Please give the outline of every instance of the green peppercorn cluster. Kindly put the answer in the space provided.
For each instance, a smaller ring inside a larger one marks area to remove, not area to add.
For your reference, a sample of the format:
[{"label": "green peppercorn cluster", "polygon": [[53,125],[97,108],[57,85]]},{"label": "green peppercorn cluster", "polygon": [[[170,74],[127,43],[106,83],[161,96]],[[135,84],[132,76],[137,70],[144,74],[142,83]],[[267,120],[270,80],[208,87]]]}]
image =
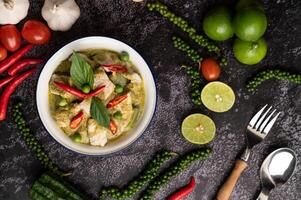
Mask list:
[{"label": "green peppercorn cluster", "polygon": [[193,61],[197,63],[201,62],[203,59],[199,53],[198,54],[197,50],[193,49],[190,45],[180,38],[175,36],[172,37],[173,45],[174,47],[182,51]]},{"label": "green peppercorn cluster", "polygon": [[177,155],[176,153],[169,151],[163,151],[155,155],[155,156],[150,162],[139,176],[134,180],[129,183],[127,187],[121,189],[114,187],[110,187],[102,189],[100,193],[101,198],[107,197],[111,197],[118,200],[122,200],[127,198],[131,198],[144,188],[147,184],[157,176],[158,172],[164,163],[172,158]]},{"label": "green peppercorn cluster", "polygon": [[178,175],[184,170],[190,166],[195,161],[204,159],[210,156],[212,151],[211,149],[200,149],[193,152],[189,153],[171,167],[166,170],[163,174],[161,174],[154,179],[148,186],[139,199],[142,200],[152,200],[154,196],[159,189],[169,183],[171,179]]},{"label": "green peppercorn cluster", "polygon": [[42,165],[47,169],[48,169],[54,173],[61,176],[66,176],[71,174],[69,173],[65,173],[59,170],[58,166],[51,161],[44,151],[43,147],[39,144],[35,137],[30,133],[30,129],[27,126],[21,110],[22,104],[21,102],[16,104],[13,110],[13,117],[16,124],[25,142],[28,147],[36,156]]},{"label": "green peppercorn cluster", "polygon": [[147,8],[151,11],[156,11],[172,23],[188,34],[193,40],[201,46],[207,48],[209,52],[214,52],[218,54],[220,53],[220,52],[219,48],[202,35],[198,35],[196,32],[196,29],[190,26],[189,25],[187,21],[181,17],[178,16],[169,10],[168,7],[160,2],[156,2],[154,3],[149,3],[147,4]]},{"label": "green peppercorn cluster", "polygon": [[180,67],[183,68],[188,76],[191,78],[191,98],[193,103],[197,106],[201,105],[202,104],[200,92],[201,84],[201,77],[199,72],[197,68],[189,66],[183,65]]},{"label": "green peppercorn cluster", "polygon": [[[192,80],[191,87],[191,98],[193,103],[197,106],[201,105],[201,98],[200,94],[201,82],[201,77],[199,71],[197,67],[193,67],[182,65],[182,68],[184,68],[186,72],[186,73]],[[175,36],[173,37],[172,38],[174,47],[175,47],[182,51],[186,53],[189,58],[195,62],[201,62],[203,58],[199,55],[197,51],[189,46],[186,42],[181,39],[181,38]]]},{"label": "green peppercorn cluster", "polygon": [[277,69],[270,69],[261,72],[255,76],[248,82],[246,88],[247,86],[248,91],[253,92],[251,91],[255,91],[259,85],[260,85],[265,81],[273,78],[279,80],[286,80],[297,84],[301,84],[301,76],[300,74],[296,74],[281,70]]},{"label": "green peppercorn cluster", "polygon": [[[155,11],[162,15],[164,17],[183,31],[188,34],[190,38],[196,42],[196,43],[205,48],[210,52],[213,52],[217,54],[217,56],[221,57],[221,52],[220,48],[216,46],[213,42],[209,40],[204,36],[196,33],[196,29],[190,26],[189,25],[187,21],[181,17],[178,16],[169,10],[167,6],[159,2],[154,2],[156,3],[147,3],[147,8],[151,11]],[[226,66],[227,64],[226,60],[224,57],[220,59],[220,65],[222,66]]]}]

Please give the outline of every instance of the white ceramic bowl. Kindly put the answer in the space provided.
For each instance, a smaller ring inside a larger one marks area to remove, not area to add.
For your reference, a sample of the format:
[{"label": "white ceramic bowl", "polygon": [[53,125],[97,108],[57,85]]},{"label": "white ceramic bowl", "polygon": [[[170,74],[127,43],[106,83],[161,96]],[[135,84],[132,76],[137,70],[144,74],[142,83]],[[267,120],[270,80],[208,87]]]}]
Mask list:
[{"label": "white ceramic bowl", "polygon": [[[68,44],[63,47],[50,58],[44,67],[40,75],[38,82],[36,99],[38,111],[43,124],[47,130],[55,140],[70,150],[83,154],[92,155],[104,155],[119,151],[125,148],[135,141],[145,130],[150,122],[154,113],[156,104],[156,88],[153,76],[147,64],[144,60],[133,48],[122,42],[111,38],[103,37],[84,37],[86,38],[79,39]],[[124,51],[128,52],[130,56],[130,59],[139,71],[144,80],[146,95],[145,107],[143,115],[136,125],[136,127],[129,131],[129,133],[122,136],[116,140],[108,142],[105,147],[99,147],[86,145],[73,142],[57,125],[51,115],[49,105],[48,93],[49,81],[56,68],[62,61],[66,59],[72,54],[73,50],[77,51],[79,50],[92,49],[90,48],[107,49],[119,52]]]}]

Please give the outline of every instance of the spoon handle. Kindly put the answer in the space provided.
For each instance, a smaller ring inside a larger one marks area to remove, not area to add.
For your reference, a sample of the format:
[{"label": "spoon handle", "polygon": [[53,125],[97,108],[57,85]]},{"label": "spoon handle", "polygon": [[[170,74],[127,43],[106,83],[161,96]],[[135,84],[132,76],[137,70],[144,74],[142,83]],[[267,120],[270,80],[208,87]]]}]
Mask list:
[{"label": "spoon handle", "polygon": [[237,159],[239,160],[236,160],[235,166],[227,180],[219,190],[217,195],[216,200],[229,200],[232,192],[242,172],[247,168],[248,164],[243,160]]},{"label": "spoon handle", "polygon": [[263,190],[261,190],[261,192],[257,198],[256,200],[268,200],[268,193]]}]

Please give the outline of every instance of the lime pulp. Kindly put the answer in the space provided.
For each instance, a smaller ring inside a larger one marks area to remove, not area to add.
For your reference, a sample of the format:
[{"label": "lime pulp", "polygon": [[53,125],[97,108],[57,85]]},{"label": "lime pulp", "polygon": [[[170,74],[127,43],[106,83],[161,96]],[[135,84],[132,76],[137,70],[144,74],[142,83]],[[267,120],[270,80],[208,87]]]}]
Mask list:
[{"label": "lime pulp", "polygon": [[224,83],[218,81],[214,81],[207,84],[203,89],[201,93],[201,100],[205,107],[212,111],[220,113],[221,112],[225,112],[231,109],[234,104],[235,100],[235,95],[231,87]]},{"label": "lime pulp", "polygon": [[183,135],[185,139],[194,144],[204,144],[208,143],[213,140],[215,136],[216,128],[214,123],[212,119],[205,115],[201,114],[192,114],[185,118],[182,124],[181,130]]}]

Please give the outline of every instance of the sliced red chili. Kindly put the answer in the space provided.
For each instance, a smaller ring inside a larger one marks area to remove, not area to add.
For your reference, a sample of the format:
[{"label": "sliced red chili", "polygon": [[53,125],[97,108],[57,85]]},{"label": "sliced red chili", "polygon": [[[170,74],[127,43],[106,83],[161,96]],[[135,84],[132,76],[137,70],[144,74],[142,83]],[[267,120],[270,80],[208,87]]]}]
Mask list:
[{"label": "sliced red chili", "polygon": [[7,70],[7,69],[15,63],[25,55],[33,46],[32,44],[29,44],[27,45],[21,49],[17,51],[9,57],[2,62],[0,64],[0,74]]},{"label": "sliced red chili", "polygon": [[81,111],[74,117],[73,117],[70,123],[70,127],[71,129],[75,129],[78,128],[84,117],[84,113]]},{"label": "sliced red chili", "polygon": [[0,89],[1,89],[6,85],[12,81],[16,76],[8,76],[0,80]]},{"label": "sliced red chili", "polygon": [[29,59],[24,59],[16,63],[9,68],[8,73],[8,74],[12,76],[18,73],[22,70],[28,66],[42,63],[43,61],[42,59],[38,59],[33,58]]},{"label": "sliced red chili", "polygon": [[109,128],[112,133],[112,134],[116,134],[117,130],[117,126],[113,120],[110,120]]},{"label": "sliced red chili", "polygon": [[35,69],[32,69],[14,78],[5,89],[2,94],[0,98],[0,121],[5,120],[6,118],[8,104],[10,97],[15,90],[21,83],[35,72]]},{"label": "sliced red chili", "polygon": [[66,84],[54,81],[54,84],[59,88],[73,95],[83,99],[86,98],[86,94],[79,90]]},{"label": "sliced red chili", "polygon": [[83,92],[82,91],[75,88],[66,84],[60,82],[54,81],[54,85],[55,85],[59,88],[69,93],[82,99],[89,98],[95,96],[96,96],[102,92],[104,91],[105,86],[101,86],[95,90],[87,94]]},{"label": "sliced red chili", "polygon": [[195,179],[196,178],[192,177],[190,183],[186,186],[182,188],[181,189],[170,196],[169,196],[168,200],[183,200],[181,199],[191,193],[194,189],[196,184]]},{"label": "sliced red chili", "polygon": [[112,72],[126,72],[128,71],[126,67],[121,65],[115,64],[102,64],[104,65],[100,65],[107,71]]},{"label": "sliced red chili", "polygon": [[86,96],[91,97],[97,96],[98,95],[102,92],[103,92],[105,88],[104,84],[103,86],[101,86],[91,92],[87,94],[86,95]]},{"label": "sliced red chili", "polygon": [[127,93],[126,95],[122,95],[117,97],[113,99],[108,103],[106,107],[109,108],[113,108],[114,107],[123,101],[128,97]]}]

